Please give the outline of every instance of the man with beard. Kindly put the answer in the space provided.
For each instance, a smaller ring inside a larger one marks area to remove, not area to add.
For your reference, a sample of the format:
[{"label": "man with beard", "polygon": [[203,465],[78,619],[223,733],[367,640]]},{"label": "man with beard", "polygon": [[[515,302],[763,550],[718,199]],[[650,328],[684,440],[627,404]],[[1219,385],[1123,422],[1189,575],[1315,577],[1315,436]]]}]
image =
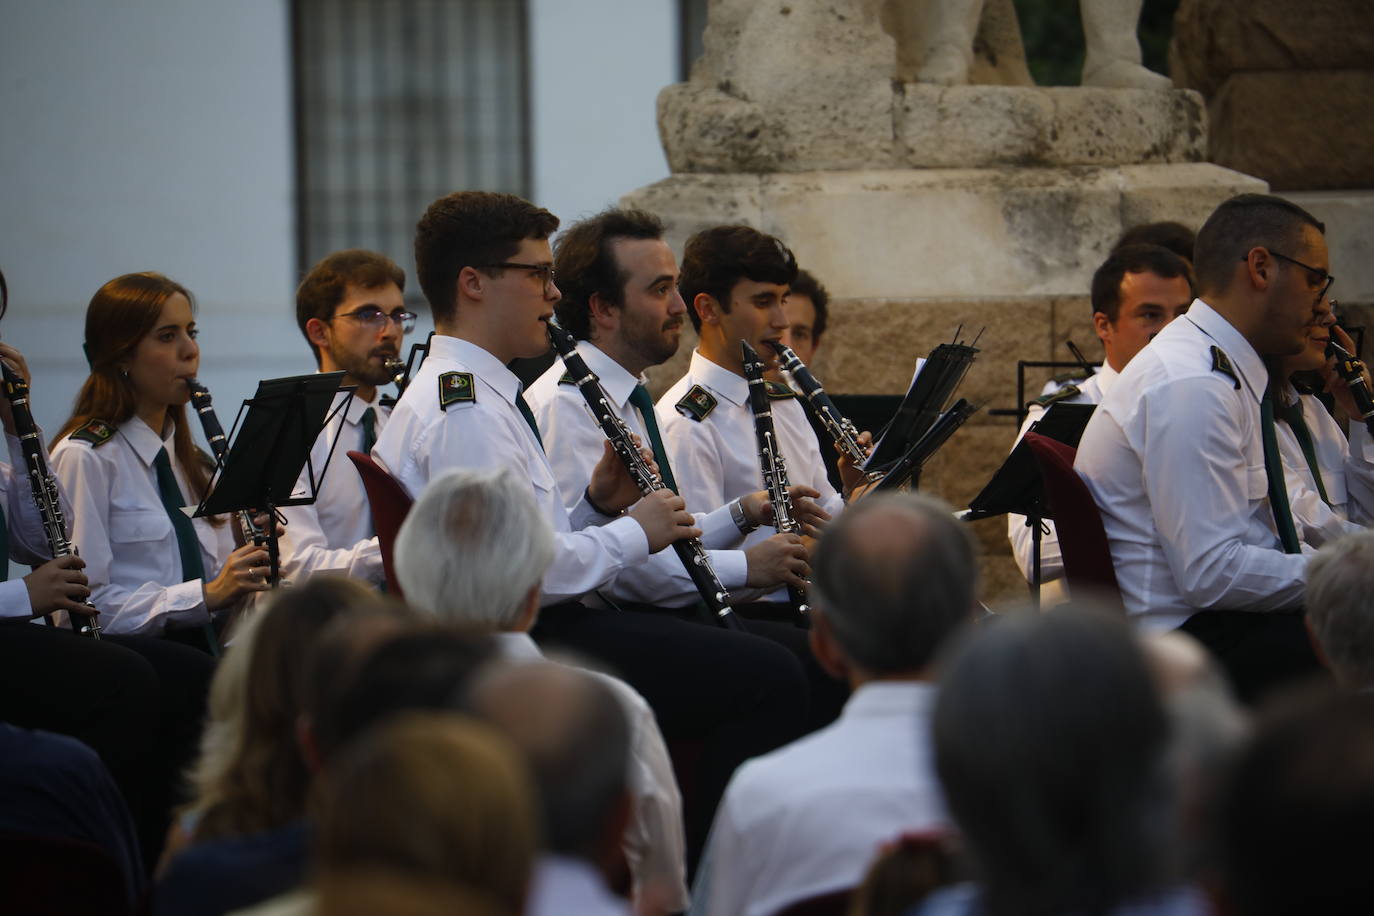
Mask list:
[{"label": "man with beard", "polygon": [[[687,310],[678,291],[676,262],[657,217],[644,211],[611,209],[572,225],[556,242],[554,266],[562,296],[555,310],[560,324],[579,341],[577,349],[608,395],[610,408],[646,446],[651,446],[665,483],[676,490],[678,483],[666,458],[651,398],[644,386],[643,372],[675,355]],[[560,359],[531,386],[528,399],[540,427],[559,486],[570,509],[587,486],[602,449],[603,434],[588,411],[583,397]],[[796,535],[776,535],[748,550],[712,549],[709,554],[716,573],[736,598],[744,588],[765,589],[787,584],[801,585],[806,572],[805,549]],[[612,597],[662,607],[690,606],[698,595],[676,554],[664,551],[651,556],[646,564],[624,571],[611,587]],[[723,506],[698,520],[708,548],[736,548],[746,533],[763,521],[764,491],[742,495],[736,507]],[[797,495],[816,495],[802,487]]]},{"label": "man with beard", "polygon": [[[369,453],[390,412],[380,403],[379,387],[393,378],[386,361],[398,357],[402,336],[412,329],[417,316],[403,305],[404,272],[385,255],[353,248],[328,255],[311,269],[297,291],[297,321],[302,333],[313,348],[320,372],[345,371],[342,386],[357,386],[350,406],[327,423],[312,448],[309,467],[325,475],[315,503],[283,509],[289,524],[283,541],[284,573],[296,580],[317,571],[335,571],[373,583],[383,582],[381,555],[373,529],[367,497],[357,474],[344,455],[349,448]],[[304,471],[296,489],[298,495],[308,492],[309,482]],[[339,441],[331,456],[330,446],[337,434]],[[336,395],[335,408],[347,396]]]}]

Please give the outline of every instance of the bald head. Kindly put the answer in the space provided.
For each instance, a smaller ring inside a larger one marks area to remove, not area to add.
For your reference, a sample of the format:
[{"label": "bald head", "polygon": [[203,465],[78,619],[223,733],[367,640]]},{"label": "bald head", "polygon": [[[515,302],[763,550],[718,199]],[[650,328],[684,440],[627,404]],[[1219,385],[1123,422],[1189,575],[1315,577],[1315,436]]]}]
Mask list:
[{"label": "bald head", "polygon": [[815,600],[841,649],[855,665],[872,675],[911,673],[925,669],[947,636],[968,621],[974,604],[977,581],[975,552],[969,535],[944,503],[919,494],[884,494],[865,497],[828,526],[817,547],[813,563]]}]

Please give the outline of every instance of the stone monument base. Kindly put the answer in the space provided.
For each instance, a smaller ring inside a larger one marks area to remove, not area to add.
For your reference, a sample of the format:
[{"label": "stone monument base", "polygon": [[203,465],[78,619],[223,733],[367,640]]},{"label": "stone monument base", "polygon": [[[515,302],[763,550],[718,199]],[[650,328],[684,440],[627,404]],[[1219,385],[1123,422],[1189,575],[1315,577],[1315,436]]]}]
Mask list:
[{"label": "stone monument base", "polygon": [[[963,508],[1002,462],[1017,432],[1013,418],[990,416],[989,408],[1015,408],[1017,360],[1071,360],[1063,341],[1072,340],[1093,360],[1101,359],[1087,297],[1091,275],[1124,229],[1142,222],[1169,219],[1197,228],[1216,205],[1233,194],[1266,190],[1262,181],[1210,164],[1186,163],[1099,168],[953,169],[752,174],[679,174],[624,196],[622,204],[650,210],[666,220],[669,244],[680,254],[687,236],[713,225],[740,221],[782,238],[831,292],[830,322],[813,368],[829,390],[838,393],[901,394],[909,383],[915,359],[954,337],[959,327],[965,341],[980,333],[980,355],[958,393],[984,408],[959,431],[927,469],[921,488]],[[991,603],[1025,597],[1025,584],[1010,558],[1003,519],[974,524],[985,552],[983,599]],[[649,373],[656,396],[683,373],[694,341],[688,333],[675,359]],[[1028,395],[1033,397],[1051,373],[1047,370],[1028,378]]]}]

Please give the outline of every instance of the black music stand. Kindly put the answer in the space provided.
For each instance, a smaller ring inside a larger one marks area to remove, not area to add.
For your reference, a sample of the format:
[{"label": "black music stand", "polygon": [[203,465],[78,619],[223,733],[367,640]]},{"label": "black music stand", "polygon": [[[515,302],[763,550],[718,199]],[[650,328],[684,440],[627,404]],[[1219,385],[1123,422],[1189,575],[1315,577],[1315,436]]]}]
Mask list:
[{"label": "black music stand", "polygon": [[[254,397],[243,402],[231,433],[232,444],[212,475],[210,491],[192,517],[256,510],[265,511],[270,515],[267,542],[270,564],[270,581],[274,586],[280,579],[280,560],[275,518],[278,507],[314,503],[339,435],[331,442],[329,455],[317,478],[309,454],[324,425],[351,403],[354,388],[340,388],[344,371],[282,378],[261,381]],[[308,464],[309,488],[305,496],[293,496],[297,481]],[[349,395],[331,412],[330,407],[340,390]]]},{"label": "black music stand", "polygon": [[880,433],[864,470],[884,471],[902,458],[939,420],[979,351],[976,346],[956,343],[939,345],[933,349],[916,374],[893,418]]},{"label": "black music stand", "polygon": [[[1024,515],[1032,531],[1031,591],[1033,604],[1039,608],[1041,581],[1041,541],[1043,520],[1054,518],[1048,506],[1040,474],[1029,445],[1022,439],[1015,447],[982,490],[970,503],[969,509],[960,517],[965,521],[976,521],[1009,513]],[[1083,403],[1055,403],[1029,429],[1076,448],[1096,405]]]}]

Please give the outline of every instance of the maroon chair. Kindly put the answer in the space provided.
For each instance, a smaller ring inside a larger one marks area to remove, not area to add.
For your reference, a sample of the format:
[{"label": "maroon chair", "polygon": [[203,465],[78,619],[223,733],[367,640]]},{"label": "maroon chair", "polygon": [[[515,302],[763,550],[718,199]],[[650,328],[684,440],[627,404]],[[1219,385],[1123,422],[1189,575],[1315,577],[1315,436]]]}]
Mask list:
[{"label": "maroon chair", "polygon": [[1054,520],[1069,589],[1082,597],[1091,596],[1118,609],[1123,609],[1121,595],[1100,513],[1086,485],[1073,468],[1076,451],[1073,447],[1034,432],[1027,432],[1023,438],[1031,450],[1041,475],[1050,512]]},{"label": "maroon chair", "polygon": [[371,514],[382,558],[388,593],[402,599],[403,593],[394,574],[393,553],[396,536],[414,501],[400,483],[379,465],[368,455],[355,450],[348,450],[347,456],[355,466],[362,480],[369,502]]}]

